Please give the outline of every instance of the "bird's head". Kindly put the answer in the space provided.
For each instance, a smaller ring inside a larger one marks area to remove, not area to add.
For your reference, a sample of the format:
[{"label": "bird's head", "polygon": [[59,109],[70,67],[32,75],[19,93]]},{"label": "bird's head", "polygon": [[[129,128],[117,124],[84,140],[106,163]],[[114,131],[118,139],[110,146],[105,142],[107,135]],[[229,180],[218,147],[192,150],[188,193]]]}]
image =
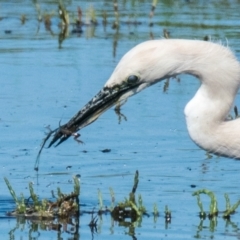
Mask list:
[{"label": "bird's head", "polygon": [[[49,147],[57,141],[58,141],[57,146],[64,141],[72,134],[96,120],[101,114],[111,107],[120,103],[129,97],[139,92],[145,88],[168,76],[174,63],[172,61],[168,68],[168,63],[164,58],[167,51],[169,54],[169,49],[162,49],[158,41],[148,41],[138,45],[125,54],[116,67],[109,79],[104,86],[81,110],[67,123],[55,130],[55,133],[53,138],[49,145]],[[164,63],[164,67],[159,67],[163,65]]]},{"label": "bird's head", "polygon": [[[157,82],[170,76],[174,75],[173,71],[177,71],[175,67],[178,63],[178,58],[179,57],[175,56],[174,45],[172,44],[166,44],[166,42],[171,42],[168,40],[152,40],[140,44],[133,48],[122,57],[112,74],[108,80],[105,84],[104,88],[109,89],[114,89],[118,90],[122,100],[123,99],[126,98]],[[171,61],[169,61],[169,54],[171,57]]]}]

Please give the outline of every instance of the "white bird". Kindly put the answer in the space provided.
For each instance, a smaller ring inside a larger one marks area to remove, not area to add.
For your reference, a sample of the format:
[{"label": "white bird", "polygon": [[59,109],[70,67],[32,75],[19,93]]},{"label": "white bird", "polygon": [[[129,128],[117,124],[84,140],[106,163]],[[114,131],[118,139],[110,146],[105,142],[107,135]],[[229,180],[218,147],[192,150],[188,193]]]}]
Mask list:
[{"label": "white bird", "polygon": [[226,120],[232,106],[240,84],[240,64],[230,49],[219,44],[210,42],[195,40],[164,39],[162,40],[153,40],[144,42],[138,45],[125,54],[116,67],[103,89],[78,112],[69,122],[50,132],[43,144],[42,147],[54,132],[54,136],[49,145],[49,147],[59,140],[58,145],[67,139],[72,135],[76,136],[77,131],[96,120],[101,114],[112,106],[127,99],[130,96],[164,79],[184,73],[190,74],[195,76],[201,81],[201,85],[193,98],[189,101],[184,110],[185,114],[188,132],[192,140],[200,147],[211,153],[232,158],[240,158],[240,119],[235,119],[230,121]]}]

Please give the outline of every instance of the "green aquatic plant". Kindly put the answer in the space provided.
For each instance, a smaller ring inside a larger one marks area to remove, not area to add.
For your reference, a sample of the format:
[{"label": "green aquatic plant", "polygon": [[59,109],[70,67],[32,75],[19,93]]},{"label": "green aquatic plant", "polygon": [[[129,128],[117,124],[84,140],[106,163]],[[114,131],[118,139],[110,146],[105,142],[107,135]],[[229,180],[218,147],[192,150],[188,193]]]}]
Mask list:
[{"label": "green aquatic plant", "polygon": [[25,14],[22,14],[20,17],[21,24],[24,25],[27,19]]},{"label": "green aquatic plant", "polygon": [[235,213],[235,211],[238,207],[240,204],[240,200],[239,200],[232,206],[231,207],[229,196],[228,198],[228,194],[225,193],[224,196],[225,196],[226,204],[226,210],[224,212],[223,217],[226,218],[230,218],[230,215]]},{"label": "green aquatic plant", "polygon": [[115,195],[113,189],[110,187],[109,189],[111,198],[111,202],[110,211],[112,211],[114,209],[115,205]]},{"label": "green aquatic plant", "polygon": [[[44,12],[42,18],[46,31],[47,31],[53,36],[54,36],[54,32],[52,30],[52,19],[55,15],[55,12],[53,11],[51,12]],[[38,27],[37,34],[40,28],[40,24]]]},{"label": "green aquatic plant", "polygon": [[206,218],[206,213],[203,208],[202,202],[201,201],[199,193],[197,196],[196,194],[197,198],[197,203],[200,209],[200,213],[199,214],[200,218],[206,219],[204,218]]},{"label": "green aquatic plant", "polygon": [[[217,198],[216,200],[215,194],[211,191],[206,189],[202,189],[197,191],[196,191],[191,195],[195,196],[199,196],[201,194],[205,194],[209,196],[211,201],[210,204],[209,215],[208,215],[210,218],[218,215]],[[198,198],[198,205],[200,208],[200,215],[201,217],[201,213],[204,217],[204,213],[203,209],[202,204],[199,197]]]},{"label": "green aquatic plant", "polygon": [[[210,208],[208,216],[211,219],[217,216],[219,212],[217,205],[217,200],[215,195],[212,191],[205,189],[203,189],[201,190],[196,191],[191,195],[196,196],[197,196],[197,202],[200,209],[200,214],[198,215],[202,218],[205,218],[207,214],[206,213],[203,209],[202,203],[200,199],[200,194],[206,194],[210,197],[211,201],[210,204]],[[223,214],[223,218],[230,218],[230,215],[235,213],[236,210],[240,204],[240,200],[239,200],[232,206],[231,207],[229,196],[226,194],[224,194],[226,202],[226,209]]]},{"label": "green aquatic plant", "polygon": [[107,19],[108,15],[106,11],[104,9],[102,12],[102,20],[103,18],[102,22],[105,27],[107,24]]},{"label": "green aquatic plant", "polygon": [[74,189],[72,193],[68,194],[63,194],[59,187],[57,190],[58,199],[54,202],[46,199],[39,200],[37,196],[34,191],[33,184],[29,182],[29,189],[30,195],[29,199],[32,199],[32,202],[26,201],[22,193],[19,198],[18,198],[10,183],[6,177],[4,179],[9,190],[14,200],[16,205],[16,209],[7,215],[14,216],[23,216],[28,218],[41,219],[52,219],[56,217],[65,218],[74,216],[79,217],[79,208],[80,182],[77,176],[73,177],[74,183]]},{"label": "green aquatic plant", "polygon": [[115,19],[114,23],[113,21],[112,29],[116,29],[118,30],[119,28],[119,24],[120,26],[119,21],[119,15],[118,4],[117,0],[113,0],[113,4]]},{"label": "green aquatic plant", "polygon": [[153,209],[154,223],[156,223],[158,218],[160,215],[159,211],[158,210],[157,204],[155,203],[154,202]]},{"label": "green aquatic plant", "polygon": [[[146,209],[143,203],[143,199],[141,195],[139,194],[136,202],[136,192],[139,181],[139,174],[137,170],[134,177],[134,182],[133,184],[132,191],[130,192],[128,197],[127,197],[122,201],[117,204],[115,204],[115,194],[112,188],[109,188],[111,199],[111,203],[110,207],[105,206],[107,207],[104,208],[103,203],[102,194],[100,190],[98,190],[98,196],[99,210],[96,212],[98,213],[100,222],[101,222],[101,218],[102,214],[109,213],[110,213],[114,220],[124,225],[128,225],[130,223],[126,221],[127,218],[131,219],[132,224],[133,223],[140,224],[141,222],[142,216],[147,213]],[[94,220],[93,216],[90,222],[91,224]]]},{"label": "green aquatic plant", "polygon": [[[115,196],[114,192],[112,188],[109,188],[110,192],[111,199],[111,203],[110,207],[105,207],[105,209],[103,208],[103,204],[102,195],[100,191],[99,189],[98,191],[98,195],[99,209],[97,212],[99,215],[101,221],[101,215],[105,213],[110,213],[114,220],[125,226],[129,226],[130,222],[127,221],[127,219],[130,219],[132,224],[134,224],[134,226],[139,226],[141,225],[142,217],[145,215],[150,216],[147,212],[146,208],[143,203],[143,198],[141,194],[136,195],[137,188],[139,183],[139,173],[137,170],[135,173],[133,185],[131,192],[130,192],[128,197],[125,197],[125,199],[115,204]],[[168,207],[167,205],[165,208],[165,219],[167,223],[171,223],[171,212]],[[153,209],[154,222],[157,222],[156,221],[160,214],[159,213],[158,208],[156,204],[154,204]],[[91,223],[93,219],[94,218],[92,218]]]},{"label": "green aquatic plant", "polygon": [[159,212],[158,209],[157,204],[155,203],[154,202],[153,209],[153,215],[157,217],[161,214]]},{"label": "green aquatic plant", "polygon": [[61,20],[62,26],[68,26],[69,24],[69,15],[64,5],[60,0],[59,2],[58,11],[59,17]]},{"label": "green aquatic plant", "polygon": [[129,194],[129,198],[125,198],[125,200],[121,202],[120,202],[115,206],[111,212],[112,217],[113,215],[114,220],[116,220],[120,222],[125,221],[126,218],[130,218],[132,222],[139,221],[141,221],[142,216],[146,213],[146,209],[143,204],[143,201],[141,195],[138,196],[138,203],[136,203],[136,200],[135,195],[139,181],[139,173],[137,170],[134,177],[134,183],[132,189],[132,190]]},{"label": "green aquatic plant", "polygon": [[36,194],[34,193],[33,184],[31,181],[29,184],[30,198],[31,198],[33,202],[33,206],[35,211],[42,211],[46,210],[46,200],[45,202],[43,198],[42,202],[40,202]]},{"label": "green aquatic plant", "polygon": [[96,11],[93,6],[94,5],[90,5],[90,6],[87,11],[86,15],[87,19],[91,20],[90,21],[90,24],[97,25],[98,21],[97,23],[96,12]]},{"label": "green aquatic plant", "polygon": [[152,3],[151,10],[149,14],[150,22],[149,21],[149,26],[153,26],[152,18],[153,18],[156,7],[158,0],[153,0]]},{"label": "green aquatic plant", "polygon": [[146,211],[146,209],[144,205],[143,206],[143,202],[141,194],[139,194],[138,197],[138,210],[139,208],[140,212],[145,213]]},{"label": "green aquatic plant", "polygon": [[79,196],[80,194],[80,181],[78,177],[76,175],[74,178],[73,176],[74,184],[74,193]]},{"label": "green aquatic plant", "polygon": [[165,207],[165,221],[167,222],[171,222],[171,212],[167,205]]},{"label": "green aquatic plant", "polygon": [[35,7],[37,14],[38,17],[37,18],[40,23],[42,21],[42,17],[41,10],[40,6],[37,0],[33,0],[33,3]]},{"label": "green aquatic plant", "polygon": [[20,214],[21,214],[25,213],[26,209],[26,207],[23,194],[22,193],[20,198],[17,197],[15,192],[12,187],[10,183],[6,177],[4,177],[5,182],[8,188],[10,193],[14,200],[16,205],[16,211]]},{"label": "green aquatic plant", "polygon": [[101,192],[98,188],[98,194],[99,208],[99,212],[101,212],[102,211],[104,206],[103,205],[102,193]]}]

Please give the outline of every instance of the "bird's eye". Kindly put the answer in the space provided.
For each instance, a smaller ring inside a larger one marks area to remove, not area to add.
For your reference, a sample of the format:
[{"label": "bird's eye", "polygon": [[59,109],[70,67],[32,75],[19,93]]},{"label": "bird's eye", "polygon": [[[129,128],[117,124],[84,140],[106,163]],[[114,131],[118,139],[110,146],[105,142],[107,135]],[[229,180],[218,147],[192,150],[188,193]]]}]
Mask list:
[{"label": "bird's eye", "polygon": [[139,81],[139,77],[135,75],[131,75],[127,78],[127,82],[130,84],[134,84]]}]

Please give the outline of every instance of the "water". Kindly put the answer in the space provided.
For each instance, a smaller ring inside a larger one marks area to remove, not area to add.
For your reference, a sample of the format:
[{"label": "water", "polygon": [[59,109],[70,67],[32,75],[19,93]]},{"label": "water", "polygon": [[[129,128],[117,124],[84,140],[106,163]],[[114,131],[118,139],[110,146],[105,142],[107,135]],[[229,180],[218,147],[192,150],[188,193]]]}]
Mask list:
[{"label": "water", "polygon": [[[1,239],[53,239],[64,238],[87,239],[91,238],[98,239],[234,239],[240,239],[239,218],[239,210],[231,217],[231,221],[225,221],[220,215],[214,223],[206,219],[202,223],[198,216],[199,209],[196,198],[191,195],[193,191],[204,188],[210,189],[216,193],[220,211],[225,209],[224,193],[228,193],[232,204],[239,200],[239,162],[221,157],[210,158],[191,141],[187,133],[183,111],[184,107],[194,94],[200,83],[190,76],[180,76],[180,82],[172,80],[167,91],[163,93],[164,81],[131,98],[122,108],[122,112],[128,119],[118,124],[118,116],[110,109],[94,123],[81,131],[81,139],[85,144],[80,146],[72,138],[58,148],[44,149],[40,163],[39,178],[33,170],[36,157],[47,126],[54,128],[58,126],[59,122],[64,123],[100,90],[110,75],[122,55],[138,43],[149,39],[162,37],[164,28],[169,31],[172,38],[202,39],[209,35],[214,40],[220,40],[231,47],[240,60],[240,48],[238,43],[239,29],[239,1],[164,1],[158,3],[155,14],[152,19],[153,27],[149,27],[149,13],[152,5],[147,1],[118,1],[121,22],[119,32],[111,27],[115,18],[111,1],[92,1],[99,24],[95,26],[83,26],[83,34],[70,34],[74,26],[69,26],[69,34],[59,46],[59,36],[61,31],[58,26],[60,22],[57,13],[57,1],[44,1],[40,3],[41,15],[53,13],[51,31],[46,30],[44,23],[36,21],[38,16],[34,2],[23,1],[1,1],[0,6],[1,27],[0,62],[1,75],[0,102],[1,111],[0,120],[1,139],[0,144],[0,175],[7,177],[18,195],[29,196],[28,183],[33,182],[37,194],[43,198],[50,198],[50,192],[58,187],[68,194],[72,191],[72,175],[81,174],[81,194],[80,199],[83,211],[98,208],[98,188],[102,192],[104,203],[108,207],[111,203],[109,187],[114,189],[117,202],[124,200],[131,190],[135,171],[140,171],[140,181],[137,192],[142,194],[144,204],[150,215],[143,218],[141,223],[133,227],[121,226],[116,222],[112,222],[110,215],[105,215],[98,222],[97,232],[93,236],[88,226],[91,219],[91,214],[83,214],[80,218],[79,237],[65,231],[44,230],[30,222],[19,222],[14,218],[5,217],[5,213],[14,209],[15,205],[3,180],[0,181],[0,232]],[[80,5],[84,15],[92,5],[87,1],[68,1],[66,6],[71,15],[71,20],[77,16],[77,6]],[[166,204],[172,212],[171,223],[165,223],[164,212]],[[155,222],[152,215],[154,202],[158,207],[161,216]],[[103,10],[107,11],[109,24],[103,28],[101,15]],[[209,198],[202,197],[205,211],[209,209]],[[22,25],[20,18],[22,14],[26,14],[26,22]],[[130,20],[142,23],[137,25],[125,23]],[[110,153],[102,153],[102,149],[111,149]],[[239,106],[239,98],[235,103]]]}]

